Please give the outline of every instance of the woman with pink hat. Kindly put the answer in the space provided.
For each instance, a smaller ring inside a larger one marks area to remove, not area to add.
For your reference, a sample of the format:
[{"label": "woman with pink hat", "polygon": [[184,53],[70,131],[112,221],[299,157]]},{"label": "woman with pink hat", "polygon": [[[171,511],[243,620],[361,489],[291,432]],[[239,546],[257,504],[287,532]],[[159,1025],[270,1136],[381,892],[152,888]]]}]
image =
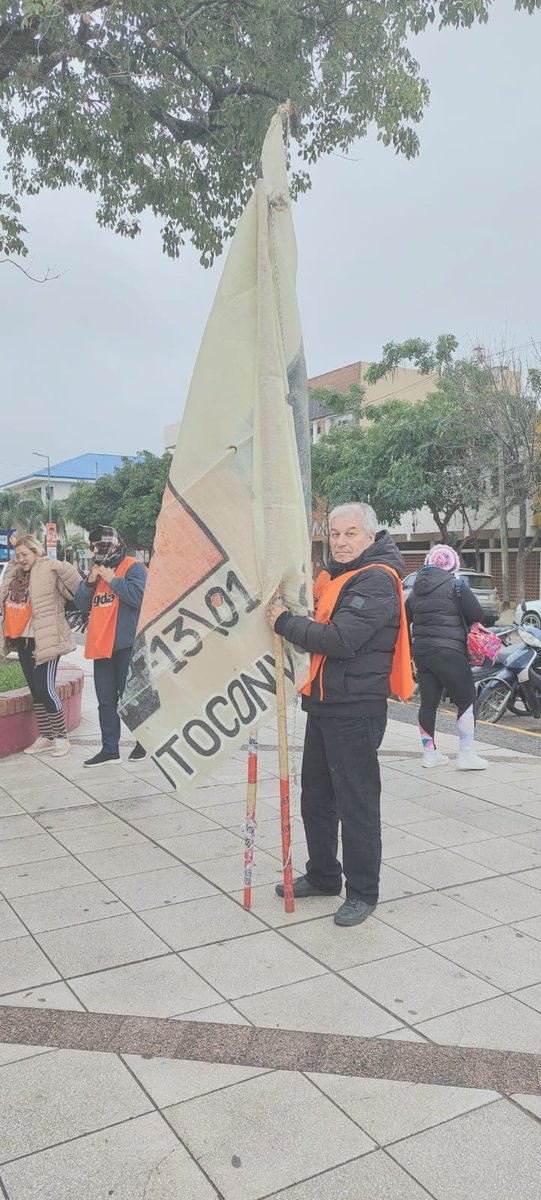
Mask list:
[{"label": "woman with pink hat", "polygon": [[406,608],[413,635],[413,651],[421,699],[419,711],[419,728],[423,749],[423,766],[429,768],[448,764],[449,759],[437,750],[435,742],[435,726],[437,710],[444,688],[458,709],[457,730],[459,740],[456,767],[461,770],[483,770],[488,764],[474,751],[475,727],[473,708],[475,690],[472,673],[467,654],[467,629],[476,622],[483,620],[483,612],[477,599],[465,582],[457,579],[460,563],[458,555],[452,547],[439,543],[427,553],[424,565],[417,574]]}]

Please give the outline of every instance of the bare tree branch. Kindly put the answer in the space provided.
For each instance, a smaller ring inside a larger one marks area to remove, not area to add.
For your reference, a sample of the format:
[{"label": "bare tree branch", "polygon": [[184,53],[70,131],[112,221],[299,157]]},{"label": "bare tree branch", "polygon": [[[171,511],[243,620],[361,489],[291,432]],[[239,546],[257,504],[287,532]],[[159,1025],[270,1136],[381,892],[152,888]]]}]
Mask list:
[{"label": "bare tree branch", "polygon": [[10,265],[14,267],[26,276],[30,281],[40,284],[46,283],[52,280],[60,278],[61,272],[52,272],[50,268],[48,268],[45,276],[40,278],[35,276],[12,258],[0,259],[0,265]]}]

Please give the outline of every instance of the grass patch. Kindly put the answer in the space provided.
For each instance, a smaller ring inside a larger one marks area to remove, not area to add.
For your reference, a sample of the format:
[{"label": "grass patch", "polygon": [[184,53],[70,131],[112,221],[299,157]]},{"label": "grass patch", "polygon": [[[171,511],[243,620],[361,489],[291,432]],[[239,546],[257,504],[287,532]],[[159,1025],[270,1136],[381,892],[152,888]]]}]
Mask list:
[{"label": "grass patch", "polygon": [[23,672],[19,663],[14,661],[7,661],[0,664],[0,693],[20,688],[27,686]]}]

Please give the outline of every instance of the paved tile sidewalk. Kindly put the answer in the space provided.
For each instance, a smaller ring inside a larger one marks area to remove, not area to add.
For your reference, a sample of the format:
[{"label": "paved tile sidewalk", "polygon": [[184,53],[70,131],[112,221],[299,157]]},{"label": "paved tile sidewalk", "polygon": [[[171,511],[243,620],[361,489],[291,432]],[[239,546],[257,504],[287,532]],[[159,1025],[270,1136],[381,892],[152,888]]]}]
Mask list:
[{"label": "paved tile sidewalk", "polygon": [[[273,891],[281,871],[275,730],[261,730],[257,857],[252,913],[241,907],[245,755],[233,756],[206,786],[178,796],[151,762],[127,763],[128,739],[122,765],[89,772],[81,764],[96,748],[98,734],[91,680],[86,681],[82,722],[66,759],[14,757],[0,763],[0,1007],[64,1011],[60,1026],[69,1048],[70,1011],[241,1025],[276,1030],[377,1039],[399,1058],[404,1043],[493,1050],[530,1055],[541,1052],[541,760],[486,745],[491,767],[482,775],[420,769],[415,728],[390,720],[382,754],[384,867],[378,912],[361,928],[346,930],[333,926],[336,898],[301,901],[289,917]],[[404,1079],[331,1074],[330,1070],[286,1070],[217,1061],[209,1031],[207,1061],[187,1061],[146,1051],[143,1035],[136,1054],[0,1043],[0,1190],[8,1200],[290,1200],[463,1200],[538,1199],[541,1164],[541,1095],[471,1086],[465,1069],[464,1086]],[[293,858],[296,869],[304,869],[304,838],[293,789]],[[301,741],[303,716],[295,714],[295,735]],[[453,751],[453,738],[443,735],[438,744]]]}]

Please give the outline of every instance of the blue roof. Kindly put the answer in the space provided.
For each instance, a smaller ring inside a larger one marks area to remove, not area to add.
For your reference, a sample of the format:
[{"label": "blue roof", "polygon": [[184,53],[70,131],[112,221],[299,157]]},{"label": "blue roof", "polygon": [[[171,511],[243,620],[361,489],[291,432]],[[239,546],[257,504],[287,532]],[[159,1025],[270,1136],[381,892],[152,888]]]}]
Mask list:
[{"label": "blue roof", "polygon": [[[121,466],[125,457],[134,462],[133,456],[122,456],[109,454],[100,454],[86,453],[50,466],[50,472],[51,478],[58,479],[88,481],[94,481],[104,475],[111,475]],[[48,478],[47,465],[9,482],[10,483],[3,486],[35,478]]]}]

